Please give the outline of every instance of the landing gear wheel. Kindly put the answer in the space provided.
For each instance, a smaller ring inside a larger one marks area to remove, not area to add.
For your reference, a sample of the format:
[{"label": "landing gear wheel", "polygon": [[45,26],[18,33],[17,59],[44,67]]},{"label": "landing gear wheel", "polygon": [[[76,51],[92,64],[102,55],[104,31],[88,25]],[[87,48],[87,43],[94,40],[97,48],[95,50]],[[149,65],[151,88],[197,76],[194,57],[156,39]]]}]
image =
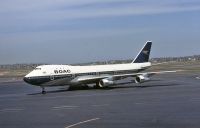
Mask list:
[{"label": "landing gear wheel", "polygon": [[101,88],[99,84],[99,83],[98,81],[94,87],[96,89],[100,89]]},{"label": "landing gear wheel", "polygon": [[43,86],[42,89],[42,94],[46,94],[45,88]]},{"label": "landing gear wheel", "polygon": [[89,87],[86,83],[85,85],[83,85],[84,90],[85,89],[89,89]]},{"label": "landing gear wheel", "polygon": [[42,91],[42,94],[46,94],[46,91]]}]

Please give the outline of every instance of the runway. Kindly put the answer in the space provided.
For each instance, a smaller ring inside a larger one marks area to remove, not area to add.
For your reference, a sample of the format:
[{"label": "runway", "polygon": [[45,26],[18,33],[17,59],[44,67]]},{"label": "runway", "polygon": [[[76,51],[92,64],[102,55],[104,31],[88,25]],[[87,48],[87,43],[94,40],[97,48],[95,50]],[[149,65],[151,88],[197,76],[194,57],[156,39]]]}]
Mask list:
[{"label": "runway", "polygon": [[128,79],[121,81],[117,86],[103,89],[84,89],[66,90],[68,89],[63,87],[55,88],[47,88],[47,94],[45,95],[40,94],[41,88],[29,85],[23,82],[0,83],[0,127],[3,128],[75,128],[152,128],[200,128],[200,85],[196,75],[183,75],[171,74],[169,75],[162,75],[153,77],[153,81],[139,85],[133,83]]}]

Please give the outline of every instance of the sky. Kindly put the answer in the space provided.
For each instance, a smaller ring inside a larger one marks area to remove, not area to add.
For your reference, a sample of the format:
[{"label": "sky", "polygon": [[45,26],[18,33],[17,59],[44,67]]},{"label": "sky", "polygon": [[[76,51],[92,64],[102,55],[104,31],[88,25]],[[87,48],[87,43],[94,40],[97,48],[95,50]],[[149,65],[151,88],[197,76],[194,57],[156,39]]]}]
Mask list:
[{"label": "sky", "polygon": [[33,63],[66,64],[80,63],[111,60],[118,60],[133,59],[137,54],[145,43],[145,42],[149,40],[153,42],[151,57],[165,57],[195,55],[200,55],[200,0],[113,0],[0,0],[0,64]]}]

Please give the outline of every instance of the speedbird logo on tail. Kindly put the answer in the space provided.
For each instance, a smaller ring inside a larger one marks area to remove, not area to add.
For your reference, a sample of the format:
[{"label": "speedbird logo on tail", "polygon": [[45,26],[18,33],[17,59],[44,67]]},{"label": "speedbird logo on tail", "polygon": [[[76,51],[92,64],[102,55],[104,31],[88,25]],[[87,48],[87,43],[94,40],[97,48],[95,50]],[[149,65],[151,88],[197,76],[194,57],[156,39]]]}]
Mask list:
[{"label": "speedbird logo on tail", "polygon": [[144,53],[142,54],[149,55],[149,51],[146,50],[142,51]]}]

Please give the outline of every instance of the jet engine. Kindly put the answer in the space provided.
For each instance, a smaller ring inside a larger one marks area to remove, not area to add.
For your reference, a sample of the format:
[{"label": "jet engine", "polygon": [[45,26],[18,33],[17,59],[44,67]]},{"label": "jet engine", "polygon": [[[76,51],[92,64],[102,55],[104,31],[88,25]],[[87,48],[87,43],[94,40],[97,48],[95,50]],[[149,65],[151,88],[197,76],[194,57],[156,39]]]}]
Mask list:
[{"label": "jet engine", "polygon": [[135,78],[135,83],[143,83],[149,81],[150,81],[150,79],[148,75],[146,74],[142,75],[140,75]]},{"label": "jet engine", "polygon": [[111,85],[115,84],[114,83],[114,81],[110,79],[103,79],[99,81],[99,87],[105,87]]}]

